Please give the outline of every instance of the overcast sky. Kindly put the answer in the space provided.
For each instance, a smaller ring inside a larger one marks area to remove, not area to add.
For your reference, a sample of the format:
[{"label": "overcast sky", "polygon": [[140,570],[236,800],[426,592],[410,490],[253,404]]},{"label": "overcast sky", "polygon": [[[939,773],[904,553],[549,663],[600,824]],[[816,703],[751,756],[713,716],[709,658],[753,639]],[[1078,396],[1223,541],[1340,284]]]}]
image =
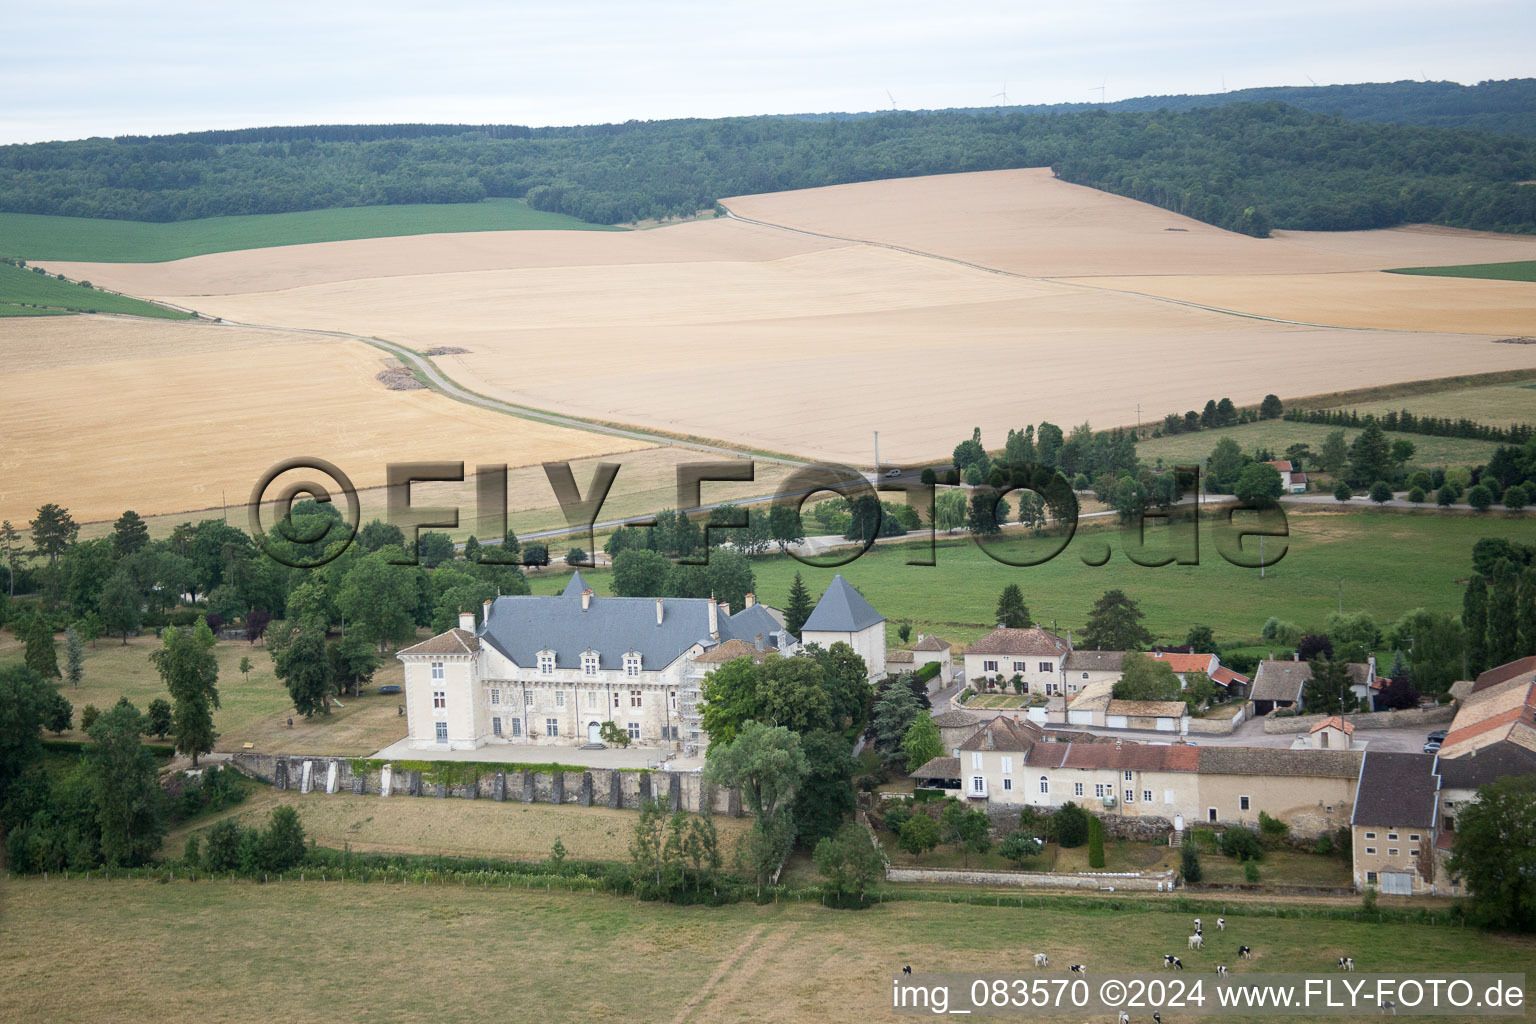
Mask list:
[{"label": "overcast sky", "polygon": [[990,105],[1005,86],[1010,103],[1081,101],[1152,94],[1217,92],[1237,88],[1426,78],[1462,82],[1536,76],[1536,4],[1528,0],[1288,0],[1282,3],[1093,0],[942,3],[716,2],[577,0],[562,3],[381,1],[359,4],[280,0],[259,3],[6,0],[0,45],[0,143],[282,124],[412,122],[567,124],[678,117],[888,108],[887,90],[901,108]]}]

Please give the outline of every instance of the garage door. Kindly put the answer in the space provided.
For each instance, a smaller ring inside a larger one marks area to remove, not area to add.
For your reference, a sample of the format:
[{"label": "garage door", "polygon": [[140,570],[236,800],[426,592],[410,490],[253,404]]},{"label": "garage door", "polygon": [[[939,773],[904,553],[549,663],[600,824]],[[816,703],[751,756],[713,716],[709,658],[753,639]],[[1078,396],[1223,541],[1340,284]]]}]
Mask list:
[{"label": "garage door", "polygon": [[1394,895],[1412,895],[1412,874],[1403,872],[1382,872],[1381,877],[1382,885],[1381,890],[1383,894]]}]

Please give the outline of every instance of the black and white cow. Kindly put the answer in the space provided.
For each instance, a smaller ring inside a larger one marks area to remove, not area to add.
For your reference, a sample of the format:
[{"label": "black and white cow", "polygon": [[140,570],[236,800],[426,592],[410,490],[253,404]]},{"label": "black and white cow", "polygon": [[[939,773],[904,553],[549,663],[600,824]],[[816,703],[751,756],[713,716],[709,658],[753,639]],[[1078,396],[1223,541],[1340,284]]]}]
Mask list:
[{"label": "black and white cow", "polygon": [[1238,955],[1240,958],[1252,960],[1253,958],[1253,954],[1250,946],[1244,945],[1239,948]]},{"label": "black and white cow", "polygon": [[1034,956],[1034,963],[1037,968],[1047,967],[1049,963],[1048,955],[1043,953],[1036,953]]},{"label": "black and white cow", "polygon": [[1228,974],[1228,968],[1223,965],[1217,965],[1215,969],[1216,973],[1220,976],[1224,976]]},{"label": "black and white cow", "polygon": [[1086,974],[1086,965],[1082,964],[1074,964],[1069,967],[1070,973]]},{"label": "black and white cow", "polygon": [[1354,962],[1352,957],[1346,956],[1342,956],[1338,958],[1338,966],[1345,971],[1354,971]]}]

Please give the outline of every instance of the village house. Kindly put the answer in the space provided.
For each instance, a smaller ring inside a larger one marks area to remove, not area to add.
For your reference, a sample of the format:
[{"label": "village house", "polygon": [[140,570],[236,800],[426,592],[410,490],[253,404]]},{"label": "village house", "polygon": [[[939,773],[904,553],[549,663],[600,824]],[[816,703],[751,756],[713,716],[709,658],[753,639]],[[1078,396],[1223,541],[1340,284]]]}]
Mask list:
[{"label": "village house", "polygon": [[991,679],[1006,684],[1016,675],[1022,678],[1025,693],[1050,695],[1064,692],[1063,663],[1072,649],[1069,642],[1043,629],[998,627],[968,647],[964,655],[964,669],[966,680],[974,686]]},{"label": "village house", "polygon": [[886,621],[853,586],[837,573],[801,628],[800,641],[805,646],[817,645],[825,651],[838,641],[847,644],[864,660],[871,682],[887,675]]},{"label": "village house", "polygon": [[1305,493],[1308,488],[1308,478],[1306,474],[1295,468],[1291,460],[1278,460],[1265,463],[1276,469],[1281,477],[1283,493],[1288,494],[1298,494]]},{"label": "village house", "polygon": [[1269,660],[1261,661],[1255,674],[1249,696],[1256,716],[1262,716],[1283,708],[1301,709],[1303,686],[1311,676],[1310,664],[1292,658],[1292,660]]},{"label": "village house", "polygon": [[1429,754],[1367,752],[1364,756],[1354,811],[1351,819],[1354,884],[1358,890],[1371,885],[1388,895],[1411,895],[1435,892],[1435,852],[1440,780],[1435,771],[1436,756]]},{"label": "village house", "polygon": [[913,646],[913,668],[920,669],[928,663],[938,662],[940,666],[936,679],[939,685],[934,689],[946,687],[955,681],[956,671],[951,644],[935,635],[927,634],[919,634],[918,642]]},{"label": "village house", "polygon": [[1312,726],[1306,735],[1299,735],[1293,740],[1291,749],[1352,750],[1364,750],[1368,741],[1356,738],[1356,728],[1354,724],[1345,720],[1339,716],[1331,716]]}]

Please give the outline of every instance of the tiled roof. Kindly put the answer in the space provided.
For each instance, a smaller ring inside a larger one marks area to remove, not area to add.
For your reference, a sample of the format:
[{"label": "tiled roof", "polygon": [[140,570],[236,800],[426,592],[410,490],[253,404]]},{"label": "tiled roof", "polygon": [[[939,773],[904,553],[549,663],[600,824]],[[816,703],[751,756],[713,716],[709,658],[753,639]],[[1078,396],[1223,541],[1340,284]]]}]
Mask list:
[{"label": "tiled roof", "polygon": [[1278,471],[1283,472],[1291,472],[1293,468],[1291,460],[1277,460],[1275,461],[1269,461],[1267,464],[1273,467]]},{"label": "tiled roof", "polygon": [[1434,774],[1435,755],[1404,753],[1369,752],[1364,756],[1352,819],[1352,825],[1362,826],[1432,828],[1436,823],[1438,803],[1439,777]]},{"label": "tiled roof", "polygon": [[1188,706],[1182,701],[1139,701],[1110,699],[1106,709],[1108,714],[1144,717],[1162,717],[1181,718],[1188,712]]},{"label": "tiled roof", "polygon": [[1358,776],[1361,753],[1349,751],[1242,747],[1212,747],[1196,747],[1199,752],[1199,769],[1202,773],[1219,774],[1354,778]]},{"label": "tiled roof", "polygon": [[1177,675],[1192,672],[1204,672],[1209,669],[1212,658],[1211,654],[1184,654],[1162,653],[1160,654],[1143,655],[1168,664]]},{"label": "tiled roof", "polygon": [[397,656],[414,655],[452,655],[473,654],[480,650],[480,639],[474,634],[456,627],[398,652]]},{"label": "tiled roof", "polygon": [[1536,673],[1536,656],[1530,656],[1489,669],[1480,674],[1475,681],[1472,691],[1475,694],[1526,673]]},{"label": "tiled roof", "polygon": [[999,715],[983,725],[970,737],[960,745],[960,749],[971,751],[1027,751],[1043,738],[1043,730],[1029,722],[1020,723],[1010,718]]},{"label": "tiled roof", "polygon": [[1102,651],[1072,650],[1065,658],[1063,668],[1068,671],[1088,671],[1117,672],[1121,671],[1125,652],[1119,651]]},{"label": "tiled roof", "polygon": [[[1059,768],[1063,766],[1072,750],[1080,744],[1070,742],[1066,743],[1036,743],[1027,753],[1024,763],[1029,767],[1042,768]],[[1091,747],[1099,744],[1086,744]]]},{"label": "tiled roof", "polygon": [[943,640],[935,635],[928,635],[920,639],[914,648],[915,651],[932,652],[938,652],[949,650],[952,645],[948,642]]},{"label": "tiled roof", "polygon": [[956,757],[936,757],[909,774],[912,779],[960,779],[960,759]]},{"label": "tiled roof", "polygon": [[1198,770],[1199,748],[1184,745],[1116,744],[1075,744],[1069,744],[1069,750],[1061,766],[1066,768],[1159,771],[1194,772]]},{"label": "tiled roof", "polygon": [[1435,769],[1442,779],[1442,789],[1473,789],[1501,778],[1536,775],[1536,752],[1516,744],[1500,742],[1480,749],[1469,755],[1451,758],[1441,755]]},{"label": "tiled roof", "polygon": [[1346,669],[1352,685],[1367,685],[1369,680],[1373,678],[1372,667],[1369,663],[1346,663]]},{"label": "tiled roof", "polygon": [[1252,690],[1249,695],[1251,700],[1299,702],[1304,683],[1311,678],[1311,668],[1309,663],[1303,661],[1283,660],[1266,660],[1261,662],[1256,673]]},{"label": "tiled roof", "polygon": [[1536,683],[1519,674],[1473,694],[1458,711],[1442,748],[1442,755],[1453,759],[1476,749],[1507,739],[1517,741],[1530,740],[1531,736],[1521,733],[1536,733]]},{"label": "tiled roof", "polygon": [[933,723],[940,728],[954,728],[969,725],[973,725],[980,721],[980,716],[968,711],[957,709],[952,709],[932,716]]},{"label": "tiled roof", "polygon": [[819,599],[811,614],[802,626],[802,631],[825,632],[857,632],[885,620],[854,587],[844,579],[841,574],[837,574]]},{"label": "tiled roof", "polygon": [[1068,648],[1065,640],[1039,628],[1015,628],[999,627],[967,648],[966,654],[988,654],[1056,657],[1065,654]]},{"label": "tiled roof", "polygon": [[694,660],[701,663],[720,664],[743,657],[750,657],[757,661],[762,661],[769,652],[759,648],[753,643],[740,639],[731,639],[707,649]]},{"label": "tiled roof", "polygon": [[1225,667],[1221,667],[1209,676],[1215,682],[1224,686],[1229,686],[1235,682],[1246,685],[1251,682],[1250,678]]},{"label": "tiled roof", "polygon": [[907,650],[895,650],[887,653],[886,658],[887,664],[910,664],[914,663],[914,655],[913,651]]},{"label": "tiled roof", "polygon": [[1346,721],[1338,716],[1332,716],[1314,725],[1308,733],[1315,733],[1325,728],[1333,728],[1341,731],[1348,735],[1352,734],[1355,730],[1354,724]]}]

